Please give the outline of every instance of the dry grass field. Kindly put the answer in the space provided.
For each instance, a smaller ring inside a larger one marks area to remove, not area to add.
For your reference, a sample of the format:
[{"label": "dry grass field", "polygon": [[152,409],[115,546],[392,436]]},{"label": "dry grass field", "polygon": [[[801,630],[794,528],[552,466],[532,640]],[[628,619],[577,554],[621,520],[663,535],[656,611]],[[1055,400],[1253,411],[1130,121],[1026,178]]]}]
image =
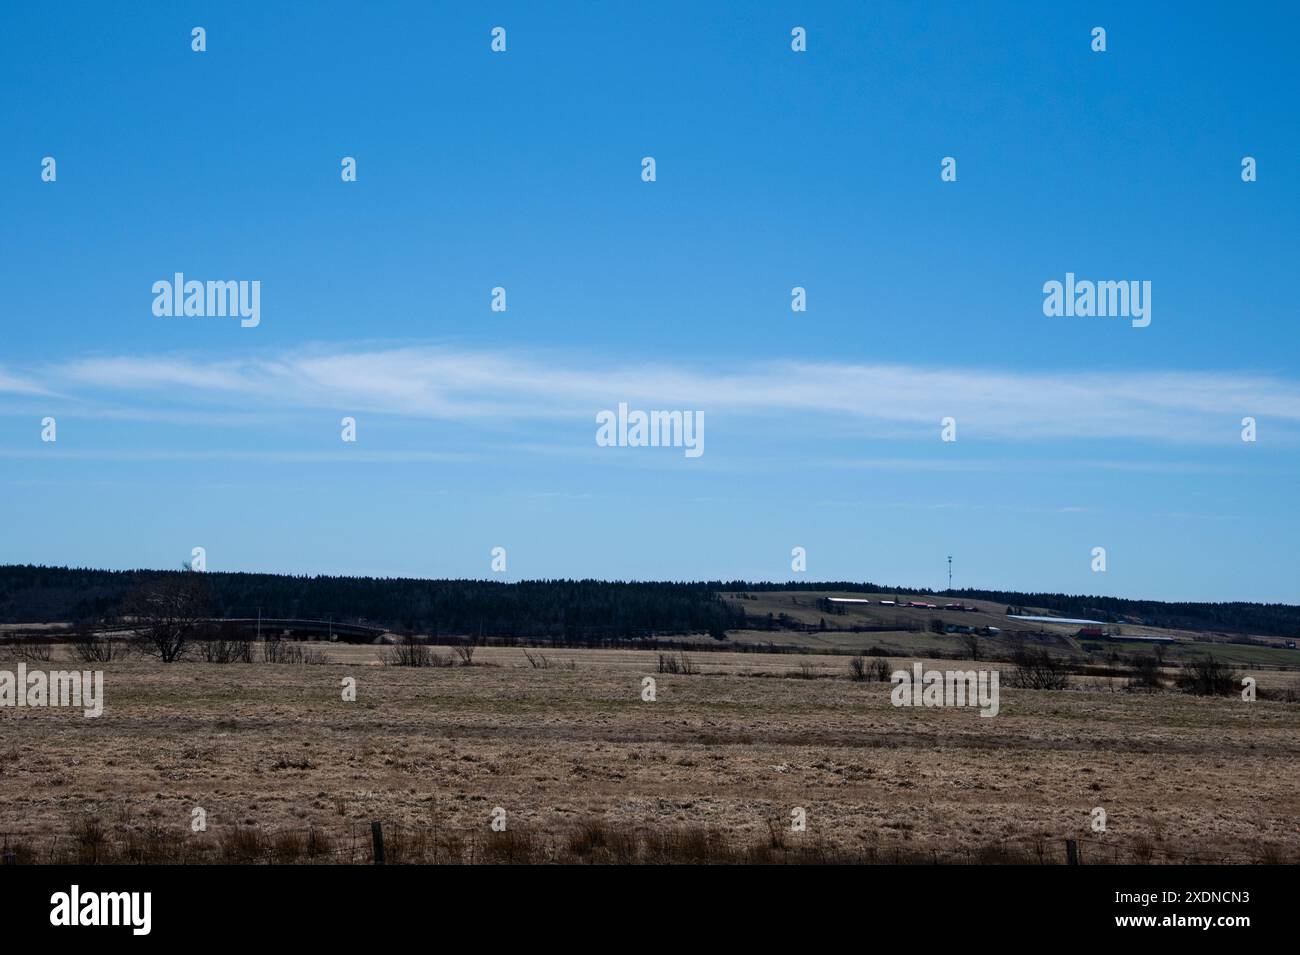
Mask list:
[{"label": "dry grass field", "polygon": [[[379,647],[312,643],[330,662],[311,664],[168,664],[137,656],[104,664],[106,703],[98,720],[64,709],[0,709],[0,842],[20,861],[370,861],[369,822],[384,821],[390,861],[1063,861],[1065,838],[1078,838],[1086,861],[1299,861],[1300,846],[1300,703],[1126,691],[1118,680],[1078,678],[1064,691],[1001,689],[1001,714],[983,719],[974,709],[893,707],[887,682],[851,682],[845,656],[713,652],[691,655],[697,674],[660,674],[655,653],[619,650],[545,650],[547,668],[536,668],[520,648],[478,648],[470,666],[410,668],[381,665]],[[1294,681],[1295,673],[1260,674],[1260,687]],[[794,807],[807,811],[807,832],[790,832]],[[1089,829],[1095,806],[1108,814],[1105,834]],[[495,807],[507,811],[504,834],[488,827]],[[657,700],[640,699],[644,676],[657,680]],[[195,807],[206,812],[207,832],[190,831]],[[47,667],[76,666],[61,646]],[[342,700],[341,682],[356,679],[356,702]],[[934,662],[941,669],[974,665]]]}]

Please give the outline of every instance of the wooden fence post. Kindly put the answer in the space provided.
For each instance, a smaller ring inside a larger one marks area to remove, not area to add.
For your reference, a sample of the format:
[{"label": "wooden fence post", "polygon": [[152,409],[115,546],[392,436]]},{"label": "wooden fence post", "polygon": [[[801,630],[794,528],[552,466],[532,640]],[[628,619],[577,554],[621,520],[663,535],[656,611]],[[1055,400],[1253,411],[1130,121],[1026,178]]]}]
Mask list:
[{"label": "wooden fence post", "polygon": [[1073,839],[1066,839],[1067,864],[1072,865],[1080,865],[1077,841]]},{"label": "wooden fence post", "polygon": [[372,821],[371,826],[374,854],[374,864],[379,865],[385,864],[385,860],[382,827],[380,821]]}]

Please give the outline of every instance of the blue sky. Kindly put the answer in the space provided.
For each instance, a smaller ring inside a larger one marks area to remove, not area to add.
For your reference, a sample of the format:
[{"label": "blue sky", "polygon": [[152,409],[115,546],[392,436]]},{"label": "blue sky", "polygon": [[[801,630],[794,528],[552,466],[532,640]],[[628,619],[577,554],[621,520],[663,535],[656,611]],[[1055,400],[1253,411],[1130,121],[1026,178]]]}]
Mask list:
[{"label": "blue sky", "polygon": [[[807,577],[942,586],[950,553],[957,585],[1163,598],[1300,601],[1295,490],[1300,470],[1300,354],[1296,346],[1298,15],[1286,6],[1082,4],[832,3],[173,5],[14,7],[0,36],[0,288],[0,562],[172,567],[203,545],[210,570],[490,577],[490,548],[507,548],[507,579],[546,577],[790,579],[791,548],[807,548]],[[151,285],[179,271],[194,280],[259,280],[262,323],[250,329],[227,317],[155,317]],[[596,447],[595,414],[618,406],[703,412],[706,450]],[[1078,278],[1152,282],[1152,321],[1043,315],[1043,283]],[[357,158],[358,181],[340,181],[341,157]],[[357,418],[358,441],[340,441],[342,416]],[[957,158],[957,182],[940,182],[942,157]],[[792,27],[807,28],[808,52],[790,50]],[[1258,182],[1241,181],[1242,156],[1256,157]],[[808,311],[791,312],[792,287],[807,288]],[[1089,49],[1093,26],[1107,28],[1107,52]],[[1258,441],[1241,441],[1242,417],[1258,419]],[[657,182],[641,181],[641,157],[656,157]],[[490,311],[492,287],[507,289],[507,312]],[[207,52],[191,51],[191,27],[207,29]],[[942,417],[957,419],[957,441],[940,441]],[[41,442],[43,417],[57,418],[57,442]],[[506,53],[488,48],[496,25],[507,28]],[[1107,548],[1107,572],[1090,570],[1095,546]],[[57,181],[40,180],[44,156],[57,159]]]}]

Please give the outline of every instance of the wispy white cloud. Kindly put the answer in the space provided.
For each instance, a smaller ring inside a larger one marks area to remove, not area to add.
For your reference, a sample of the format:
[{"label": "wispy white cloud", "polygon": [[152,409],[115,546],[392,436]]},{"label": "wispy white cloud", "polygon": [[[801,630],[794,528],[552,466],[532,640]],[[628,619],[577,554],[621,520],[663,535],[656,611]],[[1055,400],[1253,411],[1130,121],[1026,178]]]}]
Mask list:
[{"label": "wispy white cloud", "polygon": [[406,463],[463,463],[479,460],[475,455],[467,453],[405,450],[381,451],[354,449],[327,452],[258,450],[252,451],[229,450],[194,451],[182,450],[60,449],[51,448],[38,450],[0,449],[0,460],[37,460],[143,462],[185,462],[230,461],[324,464],[374,463],[381,464]]},{"label": "wispy white cloud", "polygon": [[[1243,416],[1255,416],[1263,427],[1300,423],[1300,384],[1272,376],[1188,371],[1119,373],[1030,371],[808,361],[731,364],[724,370],[686,363],[582,362],[532,354],[431,347],[288,352],[268,358],[217,360],[178,356],[94,358],[45,367],[45,386],[98,402],[107,395],[131,407],[205,410],[353,409],[358,412],[452,420],[482,427],[543,419],[585,421],[622,401],[645,409],[699,409],[718,418],[748,416],[781,419],[780,427],[812,435],[848,430],[863,436],[935,435],[944,416],[958,419],[959,437],[1132,439],[1184,443],[1234,439]],[[0,389],[34,391],[34,384],[0,374]]]},{"label": "wispy white cloud", "polygon": [[0,368],[0,392],[24,395],[47,395],[51,393],[36,383],[9,374],[4,369]]}]

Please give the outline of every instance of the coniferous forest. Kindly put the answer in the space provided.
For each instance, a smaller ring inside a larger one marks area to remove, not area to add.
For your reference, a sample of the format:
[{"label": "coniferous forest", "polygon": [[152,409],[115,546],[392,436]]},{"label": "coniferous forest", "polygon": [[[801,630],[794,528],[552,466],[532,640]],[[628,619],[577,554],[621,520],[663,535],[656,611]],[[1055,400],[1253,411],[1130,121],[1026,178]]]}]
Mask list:
[{"label": "coniferous forest", "polygon": [[[208,616],[215,618],[293,618],[362,624],[402,632],[560,639],[579,642],[589,639],[617,640],[699,633],[721,638],[727,631],[767,625],[748,617],[740,603],[723,600],[724,593],[775,591],[921,594],[917,589],[860,582],[637,582],[586,580],[540,580],[512,583],[475,579],[448,580],[207,572],[202,575]],[[962,589],[944,593],[946,597],[995,601],[1012,609],[1035,608],[1063,615],[1118,621],[1135,620],[1153,626],[1269,636],[1294,636],[1300,632],[1300,607],[1285,604],[1168,602],[1064,594]],[[21,565],[0,565],[0,623],[111,622],[122,612],[132,593],[143,585],[188,576],[187,571],[118,571]]]}]

